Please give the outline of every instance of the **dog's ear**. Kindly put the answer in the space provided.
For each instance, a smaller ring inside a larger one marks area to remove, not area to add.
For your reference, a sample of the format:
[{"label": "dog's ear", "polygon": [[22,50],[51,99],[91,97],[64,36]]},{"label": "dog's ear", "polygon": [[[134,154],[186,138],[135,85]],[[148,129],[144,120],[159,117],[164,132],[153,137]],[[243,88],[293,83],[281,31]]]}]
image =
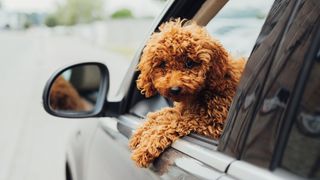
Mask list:
[{"label": "dog's ear", "polygon": [[207,76],[207,81],[209,88],[215,91],[222,92],[229,86],[233,86],[232,82],[230,80],[229,76],[231,75],[229,71],[230,70],[229,59],[230,58],[228,53],[220,43],[214,39],[208,38],[206,42],[204,43],[203,48],[207,50],[208,54],[207,53],[209,59],[210,56],[209,66],[209,70]]},{"label": "dog's ear", "polygon": [[143,94],[147,97],[149,97],[153,96],[156,92],[155,88],[152,81],[151,76],[152,68],[152,64],[151,59],[149,59],[147,54],[143,54],[140,61],[138,65],[138,69],[140,72],[140,73],[136,82],[137,83],[137,87],[141,92]]},{"label": "dog's ear", "polygon": [[213,38],[204,27],[197,25],[196,22],[191,21],[190,20],[184,28],[187,29],[194,34],[197,40],[197,48],[196,46],[197,55],[199,58],[206,62],[206,63],[209,67],[210,71],[207,71],[211,74],[208,74],[214,76],[216,80],[217,79],[221,78],[225,75],[226,67],[225,67],[228,62],[229,55],[228,53],[219,41]]},{"label": "dog's ear", "polygon": [[210,40],[208,37],[208,39],[204,44],[205,49],[207,49],[210,55],[210,73],[210,74],[208,75],[213,76],[209,78],[218,79],[223,79],[226,73],[227,73],[228,65],[228,60],[229,56],[228,53],[223,46],[219,42],[215,40],[210,38]]}]

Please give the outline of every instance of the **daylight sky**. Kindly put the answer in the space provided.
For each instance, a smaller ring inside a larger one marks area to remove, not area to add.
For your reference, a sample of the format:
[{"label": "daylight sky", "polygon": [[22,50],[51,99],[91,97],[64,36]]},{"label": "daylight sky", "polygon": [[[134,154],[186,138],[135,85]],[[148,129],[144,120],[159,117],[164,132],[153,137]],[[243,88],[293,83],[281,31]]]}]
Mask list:
[{"label": "daylight sky", "polygon": [[[106,7],[105,8],[107,14],[110,14],[117,10],[121,8],[126,8],[131,9],[135,16],[139,17],[144,16],[155,16],[159,14],[162,9],[163,4],[159,3],[159,1],[145,0],[105,0]],[[0,0],[6,10],[10,11],[37,12],[49,12],[55,10],[56,4],[65,2],[65,0]],[[250,6],[264,10],[269,10],[273,0],[230,0],[227,5],[237,9],[250,9]]]},{"label": "daylight sky", "polygon": [[6,10],[23,11],[47,11],[53,8],[55,3],[60,0],[0,0]]},{"label": "daylight sky", "polygon": [[[138,16],[159,14],[159,2],[157,2],[149,0],[106,0],[106,11],[107,13],[111,13],[120,8],[128,8],[132,10],[134,14]],[[57,3],[62,3],[66,0],[0,0],[2,3],[5,10],[12,11],[35,12],[33,11],[40,12],[49,12],[54,10],[56,6]]]}]

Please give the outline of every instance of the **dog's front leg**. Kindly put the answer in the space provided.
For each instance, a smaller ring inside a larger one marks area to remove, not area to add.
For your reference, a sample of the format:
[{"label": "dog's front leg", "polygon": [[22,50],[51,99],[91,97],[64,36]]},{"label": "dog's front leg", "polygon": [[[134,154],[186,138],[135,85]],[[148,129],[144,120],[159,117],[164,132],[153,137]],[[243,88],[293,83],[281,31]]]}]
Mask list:
[{"label": "dog's front leg", "polygon": [[[199,134],[215,139],[219,139],[223,131],[224,123],[227,117],[230,104],[232,100],[232,97],[223,97],[215,96],[217,97],[213,97],[212,101],[208,102],[206,112],[208,115],[206,116],[200,115],[194,115],[195,117],[190,119],[197,119],[196,124],[193,128],[194,131]],[[190,124],[191,122],[193,120],[190,120]]]},{"label": "dog's front leg", "polygon": [[137,147],[140,143],[141,137],[142,137],[144,132],[146,132],[151,128],[157,125],[157,121],[156,120],[160,113],[161,112],[153,112],[148,114],[146,120],[141,126],[136,129],[134,133],[131,137],[129,141],[129,148],[132,150],[136,149]]},{"label": "dog's front leg", "polygon": [[157,157],[168,147],[176,140],[180,137],[187,135],[191,132],[190,128],[188,127],[188,123],[181,118],[181,113],[174,108],[165,108],[159,113],[156,119],[157,124],[151,127],[142,133],[139,145],[134,150],[132,153],[132,158],[136,163],[140,167],[146,167]]}]

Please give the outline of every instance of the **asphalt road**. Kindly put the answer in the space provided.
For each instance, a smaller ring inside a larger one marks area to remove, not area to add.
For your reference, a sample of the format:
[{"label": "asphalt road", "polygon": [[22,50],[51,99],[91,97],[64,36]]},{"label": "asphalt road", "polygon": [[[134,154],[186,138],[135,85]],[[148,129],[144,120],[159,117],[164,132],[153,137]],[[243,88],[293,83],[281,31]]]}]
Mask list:
[{"label": "asphalt road", "polygon": [[0,180],[60,180],[64,179],[64,167],[65,149],[70,135],[77,127],[78,123],[86,123],[91,119],[66,119],[53,117],[45,112],[42,107],[42,91],[46,81],[53,72],[60,67],[69,64],[82,61],[100,61],[104,62],[108,65],[111,77],[111,90],[119,86],[129,64],[129,61],[109,53],[85,41],[78,38],[56,34],[40,29],[35,29],[25,32],[18,32],[0,31],[0,127]]}]

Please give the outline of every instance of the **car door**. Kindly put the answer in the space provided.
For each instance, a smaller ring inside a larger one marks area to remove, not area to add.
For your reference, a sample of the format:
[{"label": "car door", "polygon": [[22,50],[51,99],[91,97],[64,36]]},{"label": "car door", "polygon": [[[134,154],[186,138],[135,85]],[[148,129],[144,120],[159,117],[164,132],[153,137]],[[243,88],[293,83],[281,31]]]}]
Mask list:
[{"label": "car door", "polygon": [[[147,112],[156,111],[163,107],[171,105],[163,98],[158,96],[148,99],[144,98],[136,88],[135,80],[137,76],[135,69],[137,63],[139,59],[142,47],[136,56],[120,89],[118,94],[123,94],[124,98],[119,104],[115,103],[111,111],[119,116],[112,118],[101,118],[97,130],[92,138],[89,152],[86,157],[87,161],[85,172],[84,179],[156,179],[160,178],[167,179],[194,179],[198,178],[209,179],[217,179],[223,175],[228,166],[234,159],[216,151],[217,147],[217,142],[211,140],[201,136],[193,135],[183,138],[172,145],[173,148],[166,150],[153,164],[150,168],[146,169],[137,168],[130,158],[130,152],[128,148],[128,139],[139,124],[143,123],[143,119]],[[173,17],[178,17],[190,19],[201,9],[206,1],[181,0],[169,1],[163,13],[155,23],[151,31],[152,32],[163,22],[168,20]]]},{"label": "car door", "polygon": [[[174,143],[171,148],[163,153],[153,164],[151,168],[143,170],[136,168],[130,160],[130,153],[127,147],[128,139],[136,127],[142,123],[146,113],[171,105],[166,100],[159,96],[149,99],[144,99],[136,89],[134,81],[123,85],[129,88],[124,105],[119,105],[121,114],[116,118],[106,118],[101,120],[99,129],[93,139],[92,148],[89,157],[93,159],[88,164],[88,178],[137,178],[200,178],[209,179],[256,178],[260,179],[285,178],[292,178],[296,176],[285,171],[270,171],[273,162],[275,147],[278,142],[284,114],[286,114],[286,106],[290,99],[290,95],[294,87],[304,61],[304,53],[308,52],[309,45],[318,29],[309,27],[317,22],[318,4],[314,1],[305,2],[301,1],[276,1],[251,56],[259,61],[250,60],[241,82],[240,87],[233,105],[230,111],[228,123],[218,149],[218,143],[201,136],[192,134]],[[292,28],[298,25],[300,21],[293,21],[296,17],[300,17],[307,12],[314,15],[305,24],[305,28],[297,28],[299,33],[307,36],[294,36]],[[264,136],[264,130],[258,120],[264,119],[279,120],[270,130],[276,131],[275,136]],[[183,17],[190,18],[179,7],[185,7],[183,1],[174,1],[178,4],[172,3],[168,11],[173,10],[183,14],[175,14],[171,17]],[[281,55],[294,46],[293,52],[299,52],[295,61],[288,61],[288,57],[292,57],[292,53]],[[282,72],[283,63],[293,68]],[[266,142],[273,143],[265,149],[262,144]],[[294,50],[298,48],[304,49],[303,53]],[[262,141],[256,141],[260,137],[267,137]],[[162,21],[171,16],[165,14]],[[135,81],[137,74],[132,74]],[[247,148],[255,145],[258,148]],[[269,111],[276,115],[268,115]],[[267,91],[272,89],[270,96]],[[288,81],[288,74],[292,75]],[[252,72],[257,73],[253,77]],[[235,160],[240,159],[248,162]],[[242,119],[236,122],[237,118]],[[129,74],[134,72],[129,70]]]}]

